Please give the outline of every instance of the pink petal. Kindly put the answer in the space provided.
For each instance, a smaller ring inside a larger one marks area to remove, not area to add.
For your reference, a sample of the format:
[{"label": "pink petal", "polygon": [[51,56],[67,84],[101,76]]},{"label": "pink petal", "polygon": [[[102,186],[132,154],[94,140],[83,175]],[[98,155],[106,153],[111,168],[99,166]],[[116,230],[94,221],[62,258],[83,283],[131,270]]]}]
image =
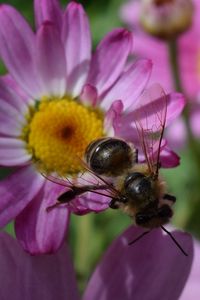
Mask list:
[{"label": "pink petal", "polygon": [[0,53],[1,57],[7,68],[13,77],[20,86],[31,96],[35,98],[39,92],[39,87],[36,74],[34,65],[35,45],[35,39],[34,34],[32,30],[25,20],[15,9],[8,5],[2,4],[4,5],[0,5]]},{"label": "pink petal", "polygon": [[[88,192],[82,195],[83,196],[78,197],[69,203],[68,207],[70,210],[72,212],[79,215],[83,215],[89,212],[99,212],[104,210],[108,208],[109,203],[111,199],[110,197],[104,196],[92,192]],[[87,184],[95,184],[95,185],[99,184],[99,179],[89,172],[85,172],[82,176],[78,177],[76,181],[74,183],[81,186]],[[98,191],[101,192],[105,195],[110,194],[104,190],[102,191]]]},{"label": "pink petal", "polygon": [[96,105],[97,99],[97,89],[89,84],[85,84],[81,93],[80,98],[81,102],[85,104],[85,105],[89,105],[93,107]]},{"label": "pink petal", "polygon": [[123,103],[121,100],[117,100],[113,102],[109,109],[106,113],[104,120],[104,129],[106,132],[108,137],[109,136],[117,136],[121,126],[121,116],[123,109]]},{"label": "pink petal", "polygon": [[62,34],[67,64],[67,90],[75,96],[79,95],[85,82],[88,73],[90,61],[91,53],[91,37],[88,18],[84,11],[82,6],[76,2],[72,2],[68,4],[64,17],[63,31]]},{"label": "pink petal", "polygon": [[1,299],[23,300],[21,299],[33,300],[44,299],[53,300],[57,299],[62,300],[70,299],[71,300],[78,300],[79,298],[75,278],[75,273],[73,268],[69,250],[66,243],[57,254],[50,256],[36,256],[38,257],[31,256],[23,251],[15,239],[2,231],[0,234],[0,270],[1,268],[0,276],[1,286],[0,291]]},{"label": "pink petal", "polygon": [[62,12],[59,1],[57,0],[35,0],[34,3],[35,18],[36,26],[38,29],[42,24],[43,22],[48,20],[49,21],[53,22],[59,32],[61,30],[62,22]]},{"label": "pink petal", "polygon": [[178,166],[180,163],[180,158],[177,154],[167,147],[165,147],[161,150],[160,157],[160,162],[162,167],[165,168],[172,168]]},{"label": "pink petal", "polygon": [[190,115],[190,126],[194,135],[198,140],[200,136],[200,109],[199,105],[194,105],[194,107]]},{"label": "pink petal", "polygon": [[184,108],[186,103],[185,99],[183,95],[179,93],[171,93],[167,95],[167,114],[166,125],[171,124],[171,122],[177,118],[182,112]]},{"label": "pink petal", "polygon": [[168,141],[169,139],[170,146],[172,146],[172,148],[179,149],[183,147],[184,147],[185,144],[187,139],[187,131],[186,126],[183,119],[180,116],[179,118],[175,118],[177,119],[167,128],[166,134]]},{"label": "pink petal", "polygon": [[5,166],[18,166],[22,165],[26,163],[31,159],[32,155],[28,153],[27,149],[26,148],[26,143],[21,140],[13,138],[8,138],[0,137],[0,165]]},{"label": "pink petal", "polygon": [[121,299],[125,300],[134,299],[145,299],[152,300],[159,299],[166,300],[178,298],[184,286],[190,271],[193,257],[193,246],[192,239],[189,234],[184,233],[177,231],[173,231],[172,234],[188,254],[188,257],[184,256],[173,242],[168,235],[162,233],[160,229],[153,229],[150,233],[139,240],[133,245],[129,246],[128,243],[140,235],[145,230],[137,227],[131,226],[128,230],[123,233],[117,240],[113,242],[96,269],[90,280],[85,293],[83,299],[88,300],[100,300]]},{"label": "pink petal", "polygon": [[120,99],[122,99],[124,107],[124,109],[128,109],[132,104],[133,106],[137,98],[141,95],[143,91],[146,86],[150,76],[152,68],[152,64],[151,60],[141,59],[132,64],[127,71],[122,74],[119,79],[115,84],[108,92],[101,102],[101,106],[105,108],[106,108],[111,104],[113,100]]},{"label": "pink petal", "polygon": [[194,244],[194,257],[191,272],[187,281],[184,289],[183,292],[180,297],[180,300],[186,300],[195,299],[199,299],[200,297],[200,287],[199,283],[200,273],[200,245],[198,241],[195,241]]},{"label": "pink petal", "polygon": [[123,21],[127,23],[135,26],[139,25],[140,9],[141,5],[139,1],[129,1],[122,5],[122,6],[120,10],[120,16]]},{"label": "pink petal", "polygon": [[2,227],[18,215],[28,204],[37,194],[42,186],[44,181],[43,177],[38,174],[35,170],[33,166],[30,165],[19,169],[2,181],[0,183],[0,227]]},{"label": "pink petal", "polygon": [[[132,108],[133,111],[125,115],[124,114],[123,122],[128,124],[132,123],[132,126],[135,127],[135,120],[139,120],[141,124],[145,128],[148,122],[148,128],[156,131],[160,127],[161,123],[161,118],[164,117],[166,109],[167,107],[166,120],[165,126],[169,124],[180,115],[185,105],[185,100],[182,94],[177,93],[165,94],[162,88],[159,84],[154,84],[144,92]],[[163,118],[162,121],[163,123]]]},{"label": "pink petal", "polygon": [[[6,135],[10,136],[14,136],[16,137],[21,135],[22,127],[25,118],[19,113],[17,109],[16,109],[11,105],[7,102],[1,100],[1,95],[0,96],[0,133]],[[0,94],[1,94],[1,90],[0,89]]]},{"label": "pink petal", "polygon": [[20,88],[15,81],[10,75],[5,75],[0,77],[0,99],[1,99],[7,102],[11,105],[16,109],[17,109],[18,113],[22,115],[26,112],[27,108],[27,102],[29,102],[29,96],[25,94],[23,90],[21,89]]},{"label": "pink petal", "polygon": [[59,34],[53,24],[48,21],[46,21],[40,28],[37,33],[37,44],[36,59],[38,71],[39,78],[40,76],[43,93],[49,95],[62,97],[65,93],[66,89],[66,65],[64,49],[60,38]]},{"label": "pink petal", "polygon": [[32,254],[47,253],[52,253],[57,251],[60,247],[66,235],[66,231],[69,221],[69,210],[65,207],[61,206],[53,209],[47,212],[46,208],[47,209],[50,205],[55,204],[59,194],[65,189],[61,186],[48,181],[47,180],[44,187],[31,203],[17,216],[15,225],[16,231],[16,235],[25,250]]},{"label": "pink petal", "polygon": [[87,82],[97,87],[99,95],[107,90],[117,80],[121,73],[123,69],[131,48],[132,44],[132,35],[127,30],[123,29],[116,29],[105,36],[98,46],[93,56],[91,63],[91,67],[88,78]]}]

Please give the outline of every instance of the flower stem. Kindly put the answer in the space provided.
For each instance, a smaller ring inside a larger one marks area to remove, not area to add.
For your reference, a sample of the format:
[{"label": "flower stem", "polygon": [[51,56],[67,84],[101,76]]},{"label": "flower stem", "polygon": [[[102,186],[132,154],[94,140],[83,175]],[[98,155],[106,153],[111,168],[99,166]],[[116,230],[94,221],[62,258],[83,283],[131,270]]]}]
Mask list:
[{"label": "flower stem", "polygon": [[80,217],[80,216],[76,218],[76,225],[77,235],[75,253],[75,265],[78,276],[79,278],[80,288],[82,291],[86,282],[91,265],[91,255],[92,249],[91,249],[93,233],[93,221],[94,217],[93,214],[88,214],[88,215]]},{"label": "flower stem", "polygon": [[[185,92],[183,87],[182,84],[180,76],[180,71],[178,59],[178,54],[177,47],[178,49],[177,40],[173,39],[168,42],[169,50],[169,56],[171,67],[172,74],[175,88],[177,91],[183,93],[185,96]],[[193,156],[196,162],[198,169],[199,171],[200,169],[200,153],[199,148],[197,142],[194,137],[191,129],[190,122],[189,117],[190,119],[190,100],[188,99],[184,110],[182,115],[185,122],[187,133],[188,139],[188,143],[191,150]]]}]

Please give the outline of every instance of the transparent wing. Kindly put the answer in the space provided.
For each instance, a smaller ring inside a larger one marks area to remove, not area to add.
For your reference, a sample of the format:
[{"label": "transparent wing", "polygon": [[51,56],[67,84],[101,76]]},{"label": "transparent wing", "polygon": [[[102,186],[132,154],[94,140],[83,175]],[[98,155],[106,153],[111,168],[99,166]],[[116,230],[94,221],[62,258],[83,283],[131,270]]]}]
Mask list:
[{"label": "transparent wing", "polygon": [[159,167],[160,163],[160,154],[161,150],[165,143],[163,136],[166,122],[167,110],[167,97],[164,91],[160,85],[156,84],[150,88],[143,93],[134,112],[134,119],[140,143],[144,156],[149,168],[149,171],[153,173],[158,174]]}]

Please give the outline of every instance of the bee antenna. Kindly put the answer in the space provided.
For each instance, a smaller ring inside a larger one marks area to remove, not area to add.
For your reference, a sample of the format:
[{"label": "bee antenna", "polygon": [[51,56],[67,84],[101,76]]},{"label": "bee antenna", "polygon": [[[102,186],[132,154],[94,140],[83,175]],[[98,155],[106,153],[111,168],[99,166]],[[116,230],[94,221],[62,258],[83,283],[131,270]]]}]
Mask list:
[{"label": "bee antenna", "polygon": [[139,240],[144,236],[150,232],[152,231],[150,230],[144,232],[135,239],[132,241],[128,243],[128,245],[132,245],[133,244],[137,241]]},{"label": "bee antenna", "polygon": [[166,232],[177,246],[185,256],[189,256],[188,255],[181,246],[176,240],[172,234],[171,235],[171,231],[170,233],[166,228],[161,225],[160,228],[161,226],[162,230]]}]

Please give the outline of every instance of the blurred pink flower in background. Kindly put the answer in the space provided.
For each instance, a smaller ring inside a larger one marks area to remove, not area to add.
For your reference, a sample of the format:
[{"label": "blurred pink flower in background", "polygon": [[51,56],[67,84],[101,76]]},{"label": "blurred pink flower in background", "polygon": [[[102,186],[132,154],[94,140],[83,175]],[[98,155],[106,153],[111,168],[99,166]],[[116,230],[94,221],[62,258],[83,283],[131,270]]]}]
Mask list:
[{"label": "blurred pink flower in background", "polygon": [[[143,229],[132,226],[114,241],[98,265],[90,280],[84,293],[82,299],[87,300],[108,300],[112,299],[121,300],[128,300],[132,299],[137,300],[146,299],[150,300],[161,299],[165,300],[174,299],[197,299],[200,294],[200,289],[198,284],[199,274],[199,260],[200,246],[195,241],[194,246],[194,262],[193,259],[193,242],[191,236],[185,233],[177,231],[172,231],[173,236],[178,240],[187,252],[189,256],[185,257],[179,250],[169,237],[159,229],[154,230],[132,246],[126,245],[133,237],[141,234]],[[0,278],[1,282],[0,291],[0,295],[1,299],[11,299],[16,300],[27,299],[31,300],[46,299],[50,300],[58,299],[60,300],[65,299],[76,300],[81,299],[78,294],[75,278],[75,273],[71,262],[71,258],[65,243],[55,255],[49,255],[31,256],[23,251],[18,244],[17,241],[5,233],[0,232],[0,264],[1,272]],[[190,274],[191,265],[192,269]]]},{"label": "blurred pink flower in background", "polygon": [[[200,18],[200,2],[197,0],[193,0],[194,9],[193,12],[193,19],[191,27],[183,33],[177,38],[177,56],[179,67],[179,73],[183,90],[189,101],[191,101],[190,125],[194,135],[198,138],[200,137],[200,66]],[[146,57],[151,59],[154,63],[150,82],[160,82],[168,92],[174,90],[175,87],[170,64],[170,60],[167,41],[154,37],[144,31],[140,23],[140,16],[142,5],[142,1],[132,0],[122,6],[120,13],[122,20],[133,30],[134,42],[134,54],[138,57]],[[184,145],[187,139],[187,135],[185,125],[183,120],[180,118],[169,129],[169,133],[168,135],[171,146],[179,147]],[[169,2],[169,5],[173,6],[174,2]]]},{"label": "blurred pink flower in background", "polygon": [[[12,6],[0,4],[0,55],[9,72],[8,76],[0,77],[0,165],[7,167],[15,167],[15,172],[0,182],[0,227],[4,226],[13,219],[17,220],[15,224],[16,235],[25,250],[33,254],[54,252],[60,247],[65,237],[68,226],[70,210],[68,206],[56,208],[47,214],[46,208],[55,203],[57,198],[63,191],[64,187],[51,182],[42,177],[40,172],[54,172],[65,177],[69,174],[78,176],[81,170],[80,159],[77,165],[77,156],[82,158],[86,146],[93,140],[99,137],[116,135],[134,142],[132,120],[127,122],[128,118],[141,103],[141,96],[146,86],[151,73],[152,65],[151,61],[147,59],[138,60],[125,69],[125,65],[132,46],[132,36],[126,29],[117,29],[108,34],[100,43],[92,56],[91,49],[91,39],[88,19],[81,5],[75,2],[71,2],[63,13],[57,1],[35,0],[35,14],[37,29],[36,35],[25,20]],[[76,199],[74,212],[81,213],[92,211],[97,212],[108,208],[108,200],[102,197],[92,197],[87,197]],[[174,119],[181,113],[184,106],[184,100],[182,95],[177,93],[167,95],[168,112],[167,117],[167,124]],[[175,166],[179,163],[178,157],[167,147],[164,151],[163,161],[168,167]],[[160,97],[161,88],[157,86],[154,90],[154,97],[147,100],[150,102],[157,101]]]}]

